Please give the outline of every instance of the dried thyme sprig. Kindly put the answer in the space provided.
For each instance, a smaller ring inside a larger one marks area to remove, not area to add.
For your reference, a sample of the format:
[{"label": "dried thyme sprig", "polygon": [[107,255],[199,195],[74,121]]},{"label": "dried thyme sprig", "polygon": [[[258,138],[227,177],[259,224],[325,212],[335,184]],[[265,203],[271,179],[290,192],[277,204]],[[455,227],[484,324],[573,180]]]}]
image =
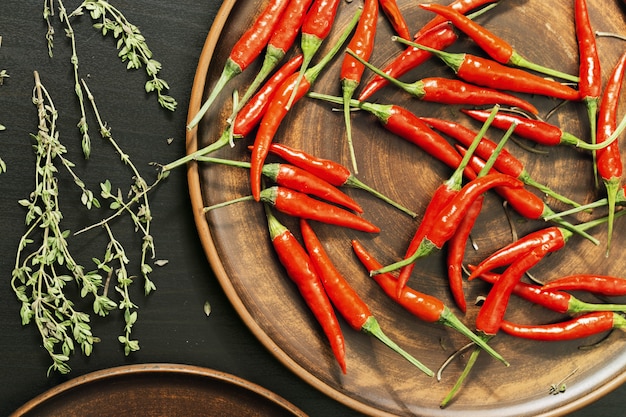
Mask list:
[{"label": "dried thyme sprig", "polygon": [[67,362],[77,343],[84,354],[89,355],[98,339],[92,335],[89,314],[76,309],[73,301],[67,297],[65,286],[72,282],[76,282],[82,298],[93,297],[93,311],[103,317],[118,305],[106,296],[98,293],[102,285],[102,276],[96,271],[88,272],[73,258],[67,242],[70,232],[61,228],[63,216],[59,206],[57,167],[58,162],[68,170],[83,193],[82,200],[87,207],[98,206],[98,202],[72,171],[73,164],[63,156],[66,152],[65,146],[60,142],[56,124],[58,113],[47,91],[40,81],[39,75],[35,71],[35,87],[32,101],[37,106],[39,123],[37,135],[32,135],[36,142],[34,148],[36,153],[35,188],[28,198],[18,202],[27,209],[25,222],[28,227],[19,243],[11,281],[12,287],[22,305],[20,311],[22,324],[26,325],[34,321],[42,338],[43,344],[53,362],[48,371],[69,372],[70,368]]},{"label": "dried thyme sprig", "polygon": [[146,92],[157,92],[159,105],[168,110],[173,111],[178,107],[176,100],[163,92],[170,88],[166,81],[158,77],[162,66],[160,62],[154,59],[152,52],[148,46],[144,37],[137,26],[128,21],[121,11],[105,0],[86,0],[71,13],[70,17],[77,16],[83,14],[83,8],[89,11],[92,20],[97,21],[93,26],[105,36],[110,33],[118,40],[117,47],[119,51],[118,55],[123,62],[127,62],[127,69],[139,69],[144,66],[149,79],[145,85]]},{"label": "dried thyme sprig", "polygon": [[[159,175],[154,183],[150,185],[142,176],[127,154],[121,148],[112,136],[111,131],[103,121],[94,98],[85,81],[82,79],[82,84],[97,120],[102,138],[108,140],[119,155],[124,164],[130,168],[133,175],[134,182],[129,193],[130,199],[126,203],[119,188],[117,193],[113,193],[111,184],[108,180],[101,184],[101,197],[112,200],[109,207],[117,212],[103,221],[77,232],[78,234],[97,226],[106,224],[123,212],[128,212],[136,228],[143,233],[142,243],[141,270],[144,281],[144,291],[146,295],[155,289],[155,285],[149,278],[152,268],[147,261],[148,256],[155,258],[155,248],[153,239],[150,233],[152,218],[148,194],[166,175]],[[134,204],[139,204],[136,213],[132,208]]]}]

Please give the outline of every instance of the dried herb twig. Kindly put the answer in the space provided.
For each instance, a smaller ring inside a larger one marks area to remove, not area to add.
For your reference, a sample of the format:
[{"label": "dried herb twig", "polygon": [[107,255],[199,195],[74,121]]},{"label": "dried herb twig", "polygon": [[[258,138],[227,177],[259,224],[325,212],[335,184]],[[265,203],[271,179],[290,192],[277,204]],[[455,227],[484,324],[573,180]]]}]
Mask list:
[{"label": "dried herb twig", "polygon": [[35,71],[35,85],[33,100],[37,107],[39,124],[37,134],[32,136],[35,141],[36,162],[35,187],[29,198],[18,202],[27,209],[25,222],[28,227],[19,243],[11,282],[18,299],[22,304],[20,313],[23,324],[35,323],[42,338],[43,344],[53,361],[48,371],[70,372],[67,362],[77,343],[85,355],[89,356],[97,339],[92,333],[89,314],[76,309],[75,304],[66,294],[66,287],[71,281],[76,283],[82,298],[89,296],[93,298],[93,312],[105,317],[117,304],[105,295],[99,294],[103,278],[97,271],[85,272],[85,268],[77,262],[71,254],[67,240],[71,232],[63,229],[61,224],[63,217],[59,205],[58,178],[58,163],[68,171],[82,192],[82,201],[88,207],[99,207],[98,201],[73,171],[73,163],[65,158],[66,148],[59,140],[57,125],[58,113],[47,91],[40,81],[39,75]]}]

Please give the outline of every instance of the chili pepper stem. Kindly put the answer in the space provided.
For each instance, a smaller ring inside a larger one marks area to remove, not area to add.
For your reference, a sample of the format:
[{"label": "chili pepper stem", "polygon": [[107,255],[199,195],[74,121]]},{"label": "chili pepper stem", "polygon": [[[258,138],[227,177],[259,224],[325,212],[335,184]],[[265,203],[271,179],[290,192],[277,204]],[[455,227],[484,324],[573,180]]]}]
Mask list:
[{"label": "chili pepper stem", "polygon": [[581,204],[567,197],[556,192],[547,186],[539,183],[530,177],[527,172],[525,172],[519,177],[524,183],[537,189],[543,193],[563,203],[570,205],[574,207],[580,207]]},{"label": "chili pepper stem", "polygon": [[571,82],[578,83],[580,79],[578,76],[573,75],[569,74],[550,68],[532,62],[528,60],[518,53],[514,51],[510,59],[510,64],[523,68],[529,69],[543,74],[560,78]]},{"label": "chili pepper stem", "polygon": [[211,92],[208,98],[207,98],[198,112],[192,119],[187,126],[188,131],[192,130],[200,121],[209,109],[221,91],[222,91],[226,84],[236,76],[242,72],[241,68],[233,61],[229,58],[226,62],[225,66],[219,78]]},{"label": "chili pepper stem", "polygon": [[343,104],[344,121],[345,123],[347,140],[351,162],[355,174],[358,174],[358,167],[352,138],[351,123],[351,107],[350,103],[354,93],[359,83],[353,80],[343,79],[342,82]]},{"label": "chili pepper stem", "polygon": [[626,312],[626,305],[622,304],[591,303],[585,302],[579,299],[572,297],[569,303],[568,314],[572,315],[576,315],[598,311]]},{"label": "chili pepper stem", "polygon": [[413,263],[419,259],[427,256],[431,254],[434,250],[438,249],[429,239],[423,238],[418,248],[414,253],[414,254],[401,260],[376,270],[371,270],[369,274],[372,276],[379,274],[391,272]]},{"label": "chili pepper stem", "polygon": [[578,213],[582,211],[589,211],[595,208],[602,207],[608,204],[608,198],[603,198],[593,202],[556,213],[549,214],[543,217],[544,220],[547,221],[553,220],[559,218]]},{"label": "chili pepper stem", "polygon": [[480,347],[476,347],[472,352],[464,369],[454,385],[440,404],[440,408],[445,408],[459,390],[467,377],[470,373],[481,351]]},{"label": "chili pepper stem", "polygon": [[476,345],[496,359],[500,361],[506,366],[510,366],[509,362],[507,361],[487,343],[487,340],[473,332],[462,323],[454,314],[450,309],[446,307],[441,315],[440,321],[447,326],[452,328],[464,335],[476,344]]},{"label": "chili pepper stem", "polygon": [[616,202],[618,194],[621,188],[621,179],[619,178],[613,177],[604,181],[605,187],[607,192],[608,218],[608,226],[607,235],[606,252],[605,256],[608,257],[610,251],[612,234],[615,215]]},{"label": "chili pepper stem", "polygon": [[[583,100],[586,106],[589,123],[590,143],[593,145],[595,145],[597,141],[597,133],[596,135],[597,127],[597,116],[599,97],[585,97]],[[599,185],[599,181],[597,163],[597,159],[596,150],[592,150],[593,169],[594,179],[596,187],[600,186]]]},{"label": "chili pepper stem", "polygon": [[434,372],[411,355],[399,346],[383,332],[377,320],[371,315],[363,325],[361,330],[365,333],[369,334],[375,337],[387,346],[396,352],[427,375],[431,377],[434,376]]},{"label": "chili pepper stem", "polygon": [[351,176],[346,183],[346,185],[357,188],[361,189],[371,194],[381,200],[410,216],[413,218],[417,217],[417,213],[409,209],[395,201],[384,195],[375,189],[369,186],[358,179],[358,178]]},{"label": "chili pepper stem", "polygon": [[207,206],[203,208],[203,212],[206,213],[210,211],[215,209],[224,207],[233,204],[240,202],[253,200],[253,198],[250,194],[249,196],[245,196],[234,199],[219,203],[209,206]]},{"label": "chili pepper stem", "polygon": [[464,54],[454,54],[439,50],[423,45],[410,41],[404,39],[397,36],[392,36],[392,41],[396,41],[404,44],[410,46],[420,49],[424,50],[431,53],[440,59],[445,63],[452,68],[459,68],[464,58]]},{"label": "chili pepper stem", "polygon": [[165,165],[161,167],[161,172],[167,172],[193,161],[202,156],[210,154],[228,145],[230,142],[231,135],[230,134],[230,129],[226,129],[222,134],[218,140],[202,148],[197,150],[192,153],[180,158]]}]

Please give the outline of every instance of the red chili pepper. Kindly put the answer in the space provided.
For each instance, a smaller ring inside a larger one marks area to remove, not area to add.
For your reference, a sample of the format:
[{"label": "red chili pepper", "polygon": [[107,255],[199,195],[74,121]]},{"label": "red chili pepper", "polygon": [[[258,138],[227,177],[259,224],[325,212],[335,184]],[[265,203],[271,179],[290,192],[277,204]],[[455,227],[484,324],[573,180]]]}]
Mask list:
[{"label": "red chili pepper", "polygon": [[[400,297],[396,297],[396,280],[391,274],[383,273],[373,277],[387,295],[412,314],[424,321],[430,323],[441,323],[458,331],[471,340],[495,358],[509,366],[508,362],[490,346],[462,323],[442,301],[437,298],[430,295],[419,292],[409,287],[404,287]],[[353,250],[366,269],[370,270],[379,269],[383,266],[357,241],[353,239],[352,244]]]},{"label": "red chili pepper", "polygon": [[[542,192],[562,202],[576,207],[580,205],[571,199],[556,192],[545,185],[541,184],[534,180],[526,170],[523,163],[504,148],[498,155],[494,165],[495,169],[500,172],[518,178],[526,184],[536,188]],[[422,118],[420,119],[430,126],[443,133],[453,138],[462,144],[468,146],[476,135],[475,132],[459,123],[447,120],[432,118]],[[487,138],[483,138],[480,144],[476,150],[476,155],[485,160],[491,156],[497,144]]]},{"label": "red chili pepper", "polygon": [[162,171],[168,171],[196,159],[197,157],[210,154],[228,145],[233,138],[238,138],[246,136],[257,126],[265,112],[270,101],[279,86],[292,74],[299,68],[302,62],[302,55],[298,54],[291,59],[275,72],[258,91],[251,100],[250,99],[236,115],[234,120],[226,130],[222,134],[218,140],[198,150],[162,167]]},{"label": "red chili pepper", "polygon": [[328,296],[341,315],[353,329],[372,335],[399,354],[423,372],[432,376],[432,371],[390,339],[381,329],[377,320],[373,315],[368,306],[337,269],[328,255],[309,223],[301,219],[300,228],[306,249]]},{"label": "red chili pepper", "polygon": [[339,323],[320,279],[307,253],[294,236],[270,211],[266,204],[265,208],[270,236],[273,246],[281,264],[285,267],[287,274],[296,285],[308,306],[325,333],[329,341],[334,354],[344,374],[346,373],[345,350],[345,342]]},{"label": "red chili pepper", "polygon": [[406,39],[410,39],[411,37],[408,25],[402,13],[397,4],[396,0],[380,0],[380,5],[384,12],[387,18],[390,22],[393,28],[397,35],[401,37]]},{"label": "red chili pepper", "polygon": [[[315,196],[327,201],[338,204],[359,213],[363,212],[361,206],[349,196],[328,182],[303,169],[296,166],[284,163],[265,163],[262,169],[263,175],[275,182],[277,185],[307,194]],[[208,157],[198,157],[199,161],[226,165],[244,168],[250,168],[250,163],[239,161]]]},{"label": "red chili pepper", "polygon": [[347,48],[355,52],[359,59],[345,53],[340,72],[340,77],[343,99],[344,118],[346,129],[347,139],[354,172],[358,173],[356,158],[353,146],[351,130],[350,102],[356,89],[360,83],[365,67],[359,60],[369,60],[373,50],[379,11],[379,0],[365,0],[362,14],[353,36]]},{"label": "red chili pepper", "polygon": [[313,0],[290,0],[282,16],[280,25],[277,25],[274,32],[269,40],[266,49],[266,53],[261,68],[241,99],[238,107],[242,107],[261,85],[264,81],[283,58],[292,46],[297,36],[304,21],[307,12]]},{"label": "red chili pepper", "polygon": [[517,324],[507,321],[501,322],[501,329],[506,333],[510,335],[522,338],[540,341],[558,341],[573,340],[587,337],[608,331],[613,329],[617,329],[626,327],[626,319],[618,313],[601,311],[597,312],[588,313],[566,321],[552,324],[538,325],[525,325]]},{"label": "red chili pepper", "polygon": [[579,81],[578,77],[542,66],[529,61],[518,53],[511,44],[466,16],[450,7],[437,4],[420,4],[421,8],[435,13],[452,22],[452,24],[469,37],[488,55],[496,61],[502,64],[511,65],[528,69],[548,75],[575,82]]},{"label": "red chili pepper", "polygon": [[566,243],[573,233],[566,229],[555,226],[549,226],[549,227],[532,232],[510,244],[506,245],[483,260],[471,273],[467,280],[472,280],[482,274],[500,267],[512,264],[516,260],[526,255],[536,248],[545,246],[551,253],[564,247]]},{"label": "red chili pepper", "polygon": [[527,101],[512,95],[496,90],[469,84],[459,80],[455,80],[439,77],[424,78],[413,83],[405,83],[389,76],[379,69],[359,57],[355,56],[349,48],[348,53],[353,56],[369,69],[390,82],[418,99],[422,101],[456,105],[460,104],[465,105],[476,105],[474,106],[500,104],[504,105],[517,106],[534,114],[538,113],[537,109]]},{"label": "red chili pepper", "polygon": [[396,38],[398,41],[429,51],[439,58],[455,72],[457,76],[467,82],[495,89],[513,91],[523,93],[534,94],[574,101],[579,99],[579,92],[558,82],[532,74],[521,69],[513,68],[500,64],[495,61],[466,53],[448,53],[411,42]]},{"label": "red chili pepper", "polygon": [[[600,303],[602,304],[590,303],[584,302],[568,293],[563,291],[545,289],[544,287],[519,281],[515,286],[512,293],[530,302],[541,306],[555,312],[572,316],[576,316],[585,313],[600,311],[618,311],[622,312],[626,311],[626,305]],[[498,274],[486,272],[479,276],[481,280],[493,284],[499,279],[500,275]],[[474,269],[473,265],[468,265],[470,270]]]},{"label": "red chili pepper", "polygon": [[[450,167],[455,168],[458,166],[462,158],[450,143],[441,136],[435,132],[423,122],[414,114],[406,108],[396,105],[386,105],[374,103],[354,101],[350,101],[360,108],[376,116],[387,130],[416,145],[430,155],[434,157]],[[312,98],[320,99],[339,104],[343,103],[341,98],[313,92],[307,95]]]},{"label": "red chili pepper", "polygon": [[417,216],[413,211],[392,200],[371,187],[352,175],[348,168],[337,162],[327,159],[320,158],[298,149],[293,148],[283,144],[275,143],[271,143],[269,151],[290,163],[308,171],[333,185],[338,187],[345,186],[364,190],[414,218]]},{"label": "red chili pepper", "polygon": [[[473,10],[492,3],[497,3],[498,0],[455,0],[447,6],[462,14],[465,14]],[[427,23],[415,34],[414,39],[418,37],[426,31],[435,26],[443,22],[447,21],[444,17],[440,16],[436,16]]]},{"label": "red chili pepper", "polygon": [[481,211],[483,204],[484,196],[481,196],[476,199],[463,219],[449,242],[446,260],[448,281],[454,301],[461,311],[465,314],[467,307],[463,287],[463,262],[467,243],[472,229]]},{"label": "red chili pepper", "polygon": [[[252,194],[255,200],[259,201],[261,172],[266,157],[269,152],[269,147],[282,121],[289,111],[289,103],[295,96],[296,100],[304,96],[324,68],[332,59],[342,46],[357,22],[361,13],[360,8],[341,35],[339,40],[317,65],[309,69],[304,73],[294,73],[282,83],[271,100],[259,126],[252,150],[250,176]],[[303,75],[304,82],[299,82],[301,74]],[[306,61],[306,55],[303,60]]]},{"label": "red chili pepper", "polygon": [[210,107],[218,95],[229,81],[242,72],[259,56],[269,40],[276,26],[280,20],[286,7],[289,2],[288,0],[271,0],[254,22],[252,26],[243,34],[235,44],[228,57],[222,72],[211,93],[199,111],[189,123],[186,129],[190,130],[196,126]]},{"label": "red chili pepper", "polygon": [[[618,141],[613,141],[606,147],[597,151],[596,160],[598,173],[604,184],[607,192],[608,212],[607,255],[610,249],[616,204],[621,187],[621,182],[623,170]],[[608,141],[617,128],[617,116],[623,80],[626,70],[626,53],[624,53],[614,67],[608,80],[601,98],[598,116],[596,141],[600,144]]]},{"label": "red chili pepper", "polygon": [[[397,78],[427,61],[433,54],[415,47],[409,46],[382,70],[384,73],[394,78]],[[458,38],[456,33],[447,21],[440,24],[425,32],[416,39],[419,43],[433,48],[442,50],[453,44]],[[365,101],[381,88],[387,85],[389,81],[379,75],[375,75],[363,88],[358,98],[359,101]]]},{"label": "red chili pepper", "polygon": [[263,202],[270,204],[280,211],[291,216],[325,223],[371,233],[379,233],[380,229],[365,219],[339,207],[307,196],[306,194],[278,186],[272,186],[261,191],[260,197]]},{"label": "red chili pepper", "polygon": [[304,74],[313,58],[321,46],[323,42],[329,35],[334,23],[339,5],[342,0],[315,0],[307,14],[301,28],[301,49],[304,56],[304,60],[299,73],[300,75],[296,81],[294,90],[286,106],[288,110],[296,98],[296,93],[299,89],[299,85],[302,80]]},{"label": "red chili pepper", "polygon": [[490,337],[495,336],[499,329],[511,295],[513,290],[524,274],[543,259],[550,250],[548,243],[534,248],[529,252],[515,259],[494,284],[488,294],[476,317],[476,328],[480,333]]},{"label": "red chili pepper", "polygon": [[[552,124],[536,119],[532,119],[504,112],[500,112],[493,121],[492,126],[504,130],[509,128],[512,123],[516,123],[515,134],[520,137],[527,139],[539,144],[547,146],[568,145],[585,149],[594,149],[594,146],[587,143],[570,133],[564,131],[560,128]],[[461,109],[462,112],[478,121],[483,121],[489,114],[489,110],[467,109]]]},{"label": "red chili pepper", "polygon": [[524,186],[522,182],[508,175],[500,174],[488,174],[488,175],[474,179],[464,186],[439,213],[436,217],[435,221],[429,229],[420,243],[418,248],[413,255],[409,257],[378,270],[369,272],[373,275],[393,271],[414,262],[418,259],[428,255],[434,251],[441,249],[446,242],[450,239],[456,230],[459,224],[468,211],[475,199],[493,187],[500,186],[519,187]]},{"label": "red chili pepper", "polygon": [[626,295],[626,278],[605,275],[589,274],[577,274],[558,278],[549,282],[541,288],[545,290],[563,290],[586,291],[596,294],[608,296],[619,296]]}]

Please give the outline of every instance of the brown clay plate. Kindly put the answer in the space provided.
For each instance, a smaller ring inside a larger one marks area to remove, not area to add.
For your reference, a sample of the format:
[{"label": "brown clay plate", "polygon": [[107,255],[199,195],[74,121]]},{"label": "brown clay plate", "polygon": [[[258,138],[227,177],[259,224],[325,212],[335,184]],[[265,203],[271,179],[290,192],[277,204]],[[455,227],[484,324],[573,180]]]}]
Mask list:
[{"label": "brown clay plate", "polygon": [[25,404],[13,413],[12,417],[38,416],[45,417],[61,416],[66,417],[76,416],[129,415],[140,417],[163,416],[211,416],[232,415],[264,417],[285,416],[306,416],[302,411],[279,396],[258,385],[226,373],[196,366],[162,363],[115,367],[95,372],[72,379],[44,393]]},{"label": "brown clay plate", "polygon": [[[340,372],[321,330],[273,254],[261,205],[246,201],[204,214],[202,207],[249,194],[248,172],[239,168],[190,164],[189,182],[195,219],[208,258],[232,303],[255,335],[289,369],[322,392],[355,409],[370,415],[471,416],[558,416],[574,411],[607,393],[626,380],[626,340],[618,330],[592,349],[582,349],[607,335],[571,342],[545,343],[517,340],[500,333],[491,343],[512,364],[508,368],[483,354],[461,391],[444,411],[438,405],[461,373],[466,357],[453,361],[439,381],[425,376],[376,340],[344,326],[347,348],[347,375]],[[380,226],[381,233],[374,235],[314,223],[314,228],[336,264],[371,307],[385,332],[397,343],[435,370],[455,351],[468,341],[444,326],[421,323],[385,296],[368,276],[351,251],[350,239],[358,239],[385,265],[401,258],[418,222],[359,190],[346,190],[365,207],[363,216]],[[421,214],[434,190],[451,172],[412,144],[386,132],[372,116],[360,111],[351,117],[360,179]],[[575,75],[579,64],[573,22],[572,2],[547,2],[539,0],[508,0],[477,20],[511,42],[528,59]],[[275,140],[350,165],[342,115],[326,103],[305,99],[297,103],[283,122]],[[594,189],[590,154],[574,149],[535,147],[543,153],[531,152],[511,141],[506,147],[525,162],[530,176],[583,204],[603,196],[603,189]],[[188,113],[193,116],[218,78],[230,49],[264,4],[262,0],[225,1],[209,34],[199,64]],[[597,246],[575,235],[563,250],[546,258],[531,273],[543,281],[565,274],[584,272],[624,275],[626,224],[618,220],[610,259],[605,259],[605,227],[591,231],[602,243]],[[499,197],[490,194],[472,234],[477,250],[468,247],[466,262],[475,263],[512,240],[512,225],[519,236],[546,226],[545,222],[525,220],[513,213],[509,223]],[[465,317],[454,307],[446,284],[444,251],[419,262],[409,285],[442,298],[471,329],[478,308],[474,303],[489,287],[475,280],[465,286],[469,307]],[[251,67],[228,86],[198,127],[187,135],[189,153],[219,138],[231,109],[231,94],[236,87],[242,93],[259,66]],[[370,99],[377,102],[399,104],[420,115],[450,118],[478,130],[480,126],[461,115],[456,107],[423,103],[390,86]],[[588,1],[592,23],[597,31],[626,34],[623,6],[616,0]],[[562,106],[549,121],[580,137],[587,137],[586,113],[580,102]],[[510,320],[529,323],[545,323],[564,318],[514,298],[506,314]],[[381,14],[372,63],[381,68],[403,48],[390,40],[391,32],[387,21]],[[619,38],[598,38],[605,80],[626,45]],[[334,95],[340,95],[338,58],[318,78],[313,90]],[[403,77],[408,82],[435,75],[453,77],[453,73],[435,59]],[[341,3],[334,29],[319,56],[331,45],[361,2]],[[432,17],[409,0],[397,1],[413,31]],[[248,161],[247,147],[254,138],[247,138],[217,153],[221,157]],[[554,100],[525,95],[544,115],[560,103]],[[480,53],[470,42],[463,38],[449,50]],[[564,392],[552,396],[550,387],[571,373]],[[571,219],[574,223],[602,215],[603,209]],[[297,222],[283,216],[279,218],[298,236]],[[545,201],[557,211],[568,208],[550,198]],[[490,129],[488,136],[497,141],[503,133]]]}]

